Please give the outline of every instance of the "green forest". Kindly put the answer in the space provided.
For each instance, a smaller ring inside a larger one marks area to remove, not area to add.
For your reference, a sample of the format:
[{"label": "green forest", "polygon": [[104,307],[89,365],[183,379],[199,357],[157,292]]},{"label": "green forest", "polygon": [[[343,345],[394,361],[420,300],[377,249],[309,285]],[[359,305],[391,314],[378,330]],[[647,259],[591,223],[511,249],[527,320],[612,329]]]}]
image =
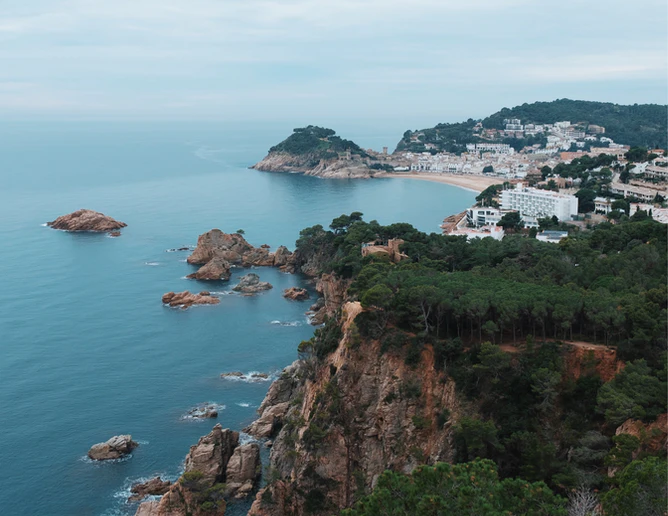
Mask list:
[{"label": "green forest", "polygon": [[[519,235],[508,236],[501,241],[422,233],[408,224],[379,225],[376,221],[364,222],[359,212],[335,218],[328,230],[319,225],[301,231],[296,250],[319,265],[320,270],[352,280],[348,293],[366,309],[355,320],[361,346],[372,340],[380,342],[381,353],[401,353],[408,366],[416,367],[425,346],[433,347],[436,368],[456,382],[457,390],[470,408],[454,427],[456,464],[422,468],[409,475],[387,471],[374,491],[346,514],[354,516],[381,514],[508,514],[565,515],[567,498],[588,493],[604,505],[605,515],[663,514],[666,506],[665,447],[649,447],[652,436],[614,435],[620,424],[632,418],[649,424],[666,411],[667,240],[665,226],[649,219],[600,224],[593,229],[573,233],[558,245]],[[609,381],[602,381],[593,358],[585,360],[580,376],[573,377],[564,358],[570,348],[567,340],[611,346],[626,366]],[[381,255],[361,257],[361,244],[372,241],[382,242],[401,237],[407,258],[396,264]],[[315,356],[321,359],[336,349],[341,334],[333,318],[309,342]],[[481,481],[470,486],[464,468],[470,468]],[[436,424],[445,425],[450,415],[442,413]]]},{"label": "green forest", "polygon": [[343,139],[336,135],[334,130],[311,125],[303,128],[297,128],[293,130],[293,134],[280,143],[270,148],[269,152],[283,152],[296,155],[308,155],[312,157],[316,156],[323,159],[333,159],[338,157],[339,153],[349,151],[353,154],[365,157],[367,156],[366,152],[353,142],[349,140]]},{"label": "green forest", "polygon": [[[520,118],[523,124],[531,123],[542,124],[566,121],[586,127],[591,124],[605,127],[605,136],[612,138],[615,142],[639,147],[667,149],[668,143],[668,106],[655,104],[630,105],[562,99],[549,102],[539,102],[503,109],[482,120],[469,119],[460,123],[441,123],[432,128],[413,131],[406,131],[397,146],[396,151],[404,151],[425,152],[427,143],[434,146],[433,152],[440,151],[458,153],[464,152],[467,144],[481,141],[474,131],[475,125],[480,121],[485,129],[504,129],[503,120],[509,118]],[[545,142],[543,135],[529,138],[505,138],[499,142],[509,144],[517,150],[527,146]],[[423,133],[419,142],[411,141],[411,136],[417,133]]]}]

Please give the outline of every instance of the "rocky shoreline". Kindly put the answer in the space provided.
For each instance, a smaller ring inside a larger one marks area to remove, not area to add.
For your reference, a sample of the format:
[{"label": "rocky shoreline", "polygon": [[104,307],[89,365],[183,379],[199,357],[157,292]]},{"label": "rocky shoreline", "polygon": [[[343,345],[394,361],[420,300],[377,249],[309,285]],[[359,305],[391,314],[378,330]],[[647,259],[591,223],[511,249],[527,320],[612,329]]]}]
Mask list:
[{"label": "rocky shoreline", "polygon": [[281,152],[270,152],[266,157],[250,168],[260,171],[270,172],[297,173],[324,178],[343,179],[366,179],[374,177],[378,171],[372,170],[364,160],[353,158],[349,160],[341,159],[322,159],[308,155],[297,155]]}]

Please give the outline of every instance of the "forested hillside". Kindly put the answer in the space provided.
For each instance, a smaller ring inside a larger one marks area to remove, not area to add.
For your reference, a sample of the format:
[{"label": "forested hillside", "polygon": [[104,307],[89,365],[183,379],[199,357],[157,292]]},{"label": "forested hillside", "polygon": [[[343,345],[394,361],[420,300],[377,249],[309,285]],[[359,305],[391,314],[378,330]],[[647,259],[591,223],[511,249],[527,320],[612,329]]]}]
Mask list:
[{"label": "forested hillside", "polygon": [[[569,121],[573,124],[580,124],[585,127],[591,124],[605,127],[605,136],[612,138],[615,142],[632,146],[667,149],[668,143],[668,106],[654,104],[630,105],[563,99],[550,102],[539,102],[503,109],[482,120],[470,119],[464,122],[439,124],[432,128],[405,132],[396,150],[422,152],[426,150],[425,144],[429,144],[436,150],[457,153],[465,152],[465,144],[482,141],[473,130],[479,121],[485,129],[502,129],[504,119],[513,118],[521,119],[522,123],[551,124],[560,121]],[[525,138],[504,138],[499,142],[511,144],[517,151],[525,146],[544,142],[544,136],[538,135]],[[421,134],[419,142],[413,137],[417,134]]]},{"label": "forested hillside", "polygon": [[[330,319],[311,341],[301,344],[302,356],[331,369],[331,382],[317,396],[318,407],[327,407],[328,418],[316,409],[314,419],[297,423],[307,428],[301,439],[311,438],[314,431],[324,443],[335,424],[342,435],[354,435],[355,422],[336,415],[357,411],[337,368],[325,361],[334,351],[369,362],[372,352],[401,357],[413,373],[398,391],[386,397],[387,406],[404,399],[417,399],[418,415],[412,416],[412,431],[453,432],[454,464],[418,469],[410,476],[391,471],[382,476],[373,492],[362,498],[347,515],[361,516],[381,514],[523,514],[566,515],[575,494],[603,504],[606,515],[663,514],[666,503],[665,420],[666,404],[667,242],[665,225],[640,217],[615,225],[606,223],[572,235],[557,245],[517,235],[499,241],[421,233],[408,224],[381,225],[362,221],[360,213],[337,218],[328,231],[319,225],[302,231],[297,247],[302,256],[316,256],[321,270],[352,281],[347,297],[361,302],[362,311],[348,328],[347,353],[339,348],[343,333],[336,318]],[[425,412],[421,384],[433,375],[422,368],[425,354],[434,357],[433,366],[444,382],[454,380],[459,399],[456,418],[446,407]],[[396,264],[383,254],[361,257],[362,243],[403,238],[402,250],[408,257]],[[417,460],[429,464],[418,437],[411,440]],[[318,496],[326,496],[321,486]]]}]

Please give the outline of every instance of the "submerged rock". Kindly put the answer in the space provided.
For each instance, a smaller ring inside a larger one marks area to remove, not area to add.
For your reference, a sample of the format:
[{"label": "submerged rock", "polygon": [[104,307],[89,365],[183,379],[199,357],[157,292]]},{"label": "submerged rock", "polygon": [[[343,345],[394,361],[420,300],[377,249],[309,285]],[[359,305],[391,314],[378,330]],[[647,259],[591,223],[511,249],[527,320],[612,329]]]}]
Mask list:
[{"label": "submerged rock", "polygon": [[132,450],[138,446],[138,443],[132,441],[131,435],[119,435],[111,438],[106,442],[93,445],[88,452],[88,457],[93,460],[108,460],[117,459],[129,454]]},{"label": "submerged rock", "polygon": [[241,277],[238,284],[232,290],[243,293],[248,294],[252,294],[256,293],[273,288],[271,284],[267,282],[261,282],[259,276],[253,273],[250,273],[246,275]]},{"label": "submerged rock", "polygon": [[193,305],[206,304],[216,304],[220,303],[220,299],[204,293],[196,294],[190,293],[189,291],[179,292],[180,293],[168,292],[162,296],[162,302],[172,307],[178,307],[187,308]]},{"label": "submerged rock", "polygon": [[134,484],[131,488],[132,495],[128,499],[129,502],[134,502],[139,501],[148,496],[153,496],[164,495],[169,489],[172,484],[170,481],[163,481],[160,477],[156,477],[146,482]]},{"label": "submerged rock", "polygon": [[96,211],[85,209],[81,209],[67,215],[63,215],[52,221],[47,223],[48,226],[58,230],[75,231],[106,232],[115,231],[127,226],[127,224],[123,223]]},{"label": "submerged rock", "polygon": [[218,405],[208,404],[206,405],[202,405],[189,410],[183,418],[186,419],[212,419],[218,417]]},{"label": "submerged rock", "polygon": [[233,372],[223,373],[220,374],[221,378],[232,377],[243,377],[245,376],[244,373],[237,371]]},{"label": "submerged rock", "polygon": [[283,295],[286,299],[297,300],[304,300],[310,297],[308,292],[306,289],[295,287],[291,287],[284,290]]}]

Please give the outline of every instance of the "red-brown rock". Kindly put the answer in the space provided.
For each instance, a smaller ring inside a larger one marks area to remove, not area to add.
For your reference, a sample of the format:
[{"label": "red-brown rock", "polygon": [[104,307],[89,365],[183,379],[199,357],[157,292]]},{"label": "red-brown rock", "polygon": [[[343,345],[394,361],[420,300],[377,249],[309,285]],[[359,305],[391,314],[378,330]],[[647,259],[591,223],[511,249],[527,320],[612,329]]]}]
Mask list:
[{"label": "red-brown rock", "polygon": [[70,231],[107,232],[116,231],[128,225],[96,211],[85,209],[81,209],[67,215],[59,217],[53,221],[46,224],[54,229]]},{"label": "red-brown rock", "polygon": [[298,301],[307,299],[310,297],[308,292],[306,289],[295,287],[291,287],[284,290],[283,293],[283,297],[289,299]]},{"label": "red-brown rock", "polygon": [[162,302],[172,307],[178,307],[187,308],[193,305],[210,304],[216,304],[221,303],[219,299],[210,295],[194,294],[188,291],[178,292],[180,293],[168,292],[162,296]]},{"label": "red-brown rock", "polygon": [[160,477],[156,477],[146,482],[136,484],[131,487],[132,494],[128,499],[129,502],[134,502],[139,501],[148,496],[164,495],[169,489],[171,485],[171,481],[163,481]]}]

